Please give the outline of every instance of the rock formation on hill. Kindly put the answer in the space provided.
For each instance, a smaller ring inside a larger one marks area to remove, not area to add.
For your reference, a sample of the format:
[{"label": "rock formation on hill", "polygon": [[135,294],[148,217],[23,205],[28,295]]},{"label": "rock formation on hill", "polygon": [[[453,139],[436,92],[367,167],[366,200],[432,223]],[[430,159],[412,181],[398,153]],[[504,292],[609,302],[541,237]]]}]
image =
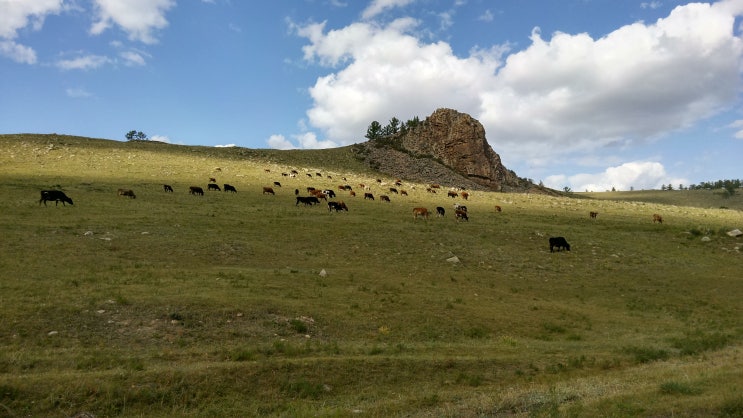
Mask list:
[{"label": "rock formation on hill", "polygon": [[480,190],[505,191],[525,191],[537,187],[528,180],[520,178],[512,171],[503,166],[500,157],[487,142],[482,124],[471,116],[451,109],[441,109],[437,110],[417,125],[393,135],[371,140],[353,146],[358,158],[363,160],[372,168],[392,176],[427,183],[437,183],[447,186],[454,186]]}]

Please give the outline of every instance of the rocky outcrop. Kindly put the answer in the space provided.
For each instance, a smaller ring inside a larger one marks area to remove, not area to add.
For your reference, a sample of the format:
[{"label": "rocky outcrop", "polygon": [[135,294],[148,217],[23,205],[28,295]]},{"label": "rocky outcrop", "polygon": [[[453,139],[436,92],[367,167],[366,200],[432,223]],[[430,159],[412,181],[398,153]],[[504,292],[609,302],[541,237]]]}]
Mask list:
[{"label": "rocky outcrop", "polygon": [[504,167],[499,156],[492,148],[487,141],[482,124],[471,116],[452,109],[439,109],[417,125],[404,130],[397,134],[373,140],[357,145],[356,151],[371,167],[391,175],[412,180],[478,189],[500,191],[522,191],[535,187],[530,181],[520,178],[513,172]]}]

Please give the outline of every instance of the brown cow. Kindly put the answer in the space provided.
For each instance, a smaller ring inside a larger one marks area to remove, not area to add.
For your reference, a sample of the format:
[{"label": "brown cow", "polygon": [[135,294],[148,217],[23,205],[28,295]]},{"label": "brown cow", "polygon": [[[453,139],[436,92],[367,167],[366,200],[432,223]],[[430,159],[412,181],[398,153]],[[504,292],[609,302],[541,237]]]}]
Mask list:
[{"label": "brown cow", "polygon": [[209,180],[209,182],[214,183],[216,183],[216,179],[212,177],[210,177]]},{"label": "brown cow", "polygon": [[469,196],[469,193],[467,192],[461,192],[461,196],[464,200],[468,200]]},{"label": "brown cow", "polygon": [[447,197],[451,197],[454,198],[458,197],[458,193],[455,191],[448,191],[447,196]]},{"label": "brown cow", "polygon": [[355,197],[356,197],[356,195],[355,190],[354,192],[353,190],[349,192],[350,196]]},{"label": "brown cow", "polygon": [[380,201],[383,202],[390,202],[390,198],[386,195],[380,195]]},{"label": "brown cow", "polygon": [[662,224],[663,223],[663,219],[661,215],[657,214],[653,214],[653,223],[657,222]]},{"label": "brown cow", "polygon": [[133,199],[137,197],[131,189],[123,189],[119,188],[117,192],[118,196],[124,196],[129,197]]},{"label": "brown cow", "polygon": [[498,212],[502,212],[502,210],[501,206],[497,205],[495,207],[495,211]]},{"label": "brown cow", "polygon": [[199,195],[203,196],[204,194],[204,192],[202,188],[197,186],[190,186],[189,189],[189,194],[195,195]]},{"label": "brown cow", "polygon": [[591,211],[589,214],[590,218],[593,219],[597,218],[598,212]]},{"label": "brown cow", "polygon": [[468,216],[467,211],[466,211],[459,209],[455,211],[456,219],[459,220],[467,220],[468,222]]},{"label": "brown cow", "polygon": [[275,194],[274,190],[270,187],[265,187],[264,185],[263,190],[263,194],[268,194],[275,195]]},{"label": "brown cow", "polygon": [[413,213],[414,219],[417,219],[419,216],[425,219],[428,219],[429,215],[427,208],[418,207],[413,209]]},{"label": "brown cow", "polygon": [[405,190],[400,190],[400,195],[403,196],[408,196],[408,192]]}]

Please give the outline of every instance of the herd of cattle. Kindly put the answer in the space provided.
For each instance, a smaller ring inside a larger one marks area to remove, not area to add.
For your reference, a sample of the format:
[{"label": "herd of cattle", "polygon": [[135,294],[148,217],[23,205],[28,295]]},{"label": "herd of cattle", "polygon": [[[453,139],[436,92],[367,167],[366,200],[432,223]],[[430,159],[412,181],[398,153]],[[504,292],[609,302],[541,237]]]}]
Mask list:
[{"label": "herd of cattle", "polygon": [[[308,196],[300,196],[299,188],[294,190],[296,201],[295,205],[311,206],[320,204],[320,200],[325,200],[329,212],[349,211],[347,205],[342,201],[328,201],[328,198],[336,198],[336,193],[331,189],[317,189],[313,187],[307,187]],[[67,203],[73,206],[73,200],[60,190],[42,190],[39,205],[43,202],[45,206],[51,201],[55,201],[55,207],[61,201],[64,207]],[[549,237],[550,252],[566,250],[570,252],[570,245],[564,237]],[[229,184],[223,184],[223,188],[219,187],[215,178],[210,178],[207,187],[207,191],[220,191],[237,193],[236,188]],[[468,210],[466,206],[456,203],[453,206],[456,221],[469,221]],[[415,207],[412,211],[414,220],[419,218],[427,220],[431,213],[426,207]],[[135,200],[136,196],[132,189],[117,189],[117,195]],[[389,193],[404,196],[408,195],[407,190],[397,190],[402,181],[397,180],[394,187],[389,187]],[[454,198],[461,196],[465,200],[469,200],[470,194],[464,191],[460,192],[449,190],[446,196]],[[197,196],[204,196],[204,188],[197,186],[189,186],[189,194]],[[359,183],[359,187],[365,190],[364,200],[375,200],[374,194],[370,192],[370,187]],[[275,195],[274,187],[281,187],[281,182],[274,182],[273,187],[263,186],[263,194]],[[356,193],[350,185],[338,185],[339,190],[348,192],[350,197],[355,197]],[[445,217],[446,211],[444,207],[438,205],[435,210],[437,217]],[[652,214],[652,222],[663,224],[663,217],[658,214]],[[173,187],[168,184],[163,184],[163,191],[167,193],[174,193]],[[430,193],[434,193],[441,187],[437,185],[431,185],[425,189]],[[380,202],[390,202],[390,197],[385,194],[379,196]],[[598,216],[598,212],[590,211],[588,217],[595,220]],[[496,204],[494,208],[495,212],[502,212],[502,208]],[[297,173],[293,170],[291,176],[294,177]]]}]

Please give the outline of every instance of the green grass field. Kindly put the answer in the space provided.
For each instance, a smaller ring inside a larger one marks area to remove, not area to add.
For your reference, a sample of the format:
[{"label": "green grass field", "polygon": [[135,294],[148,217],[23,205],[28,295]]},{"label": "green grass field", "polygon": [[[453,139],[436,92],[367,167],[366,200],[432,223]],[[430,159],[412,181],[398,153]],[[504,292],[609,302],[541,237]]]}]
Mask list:
[{"label": "green grass field", "polygon": [[[0,416],[72,416],[83,411],[98,416],[292,416],[379,417],[402,416],[457,417],[484,416],[724,416],[743,416],[743,238],[728,237],[727,230],[743,228],[743,204],[739,194],[727,199],[707,191],[662,191],[575,194],[583,198],[475,192],[467,203],[471,220],[457,223],[451,205],[462,200],[425,192],[425,185],[403,182],[409,196],[390,195],[392,202],[368,201],[336,190],[339,184],[370,184],[375,195],[384,194],[393,180],[365,170],[346,148],[317,151],[221,149],[42,135],[0,135]],[[334,188],[350,211],[330,214],[325,206],[295,206],[294,189]],[[234,185],[239,193],[205,192],[204,196],[189,196],[188,185],[206,187],[209,177]],[[59,188],[74,200],[74,206],[39,205],[40,189]],[[446,207],[446,217],[413,220],[412,207]],[[549,253],[549,236],[566,236],[573,251]],[[117,196],[117,188],[133,188],[136,200]],[[282,183],[273,196],[260,192],[276,180]],[[294,168],[301,173],[296,179],[280,176]],[[652,213],[662,214],[664,224],[652,223]],[[175,193],[164,193],[163,183],[172,184]]]}]

